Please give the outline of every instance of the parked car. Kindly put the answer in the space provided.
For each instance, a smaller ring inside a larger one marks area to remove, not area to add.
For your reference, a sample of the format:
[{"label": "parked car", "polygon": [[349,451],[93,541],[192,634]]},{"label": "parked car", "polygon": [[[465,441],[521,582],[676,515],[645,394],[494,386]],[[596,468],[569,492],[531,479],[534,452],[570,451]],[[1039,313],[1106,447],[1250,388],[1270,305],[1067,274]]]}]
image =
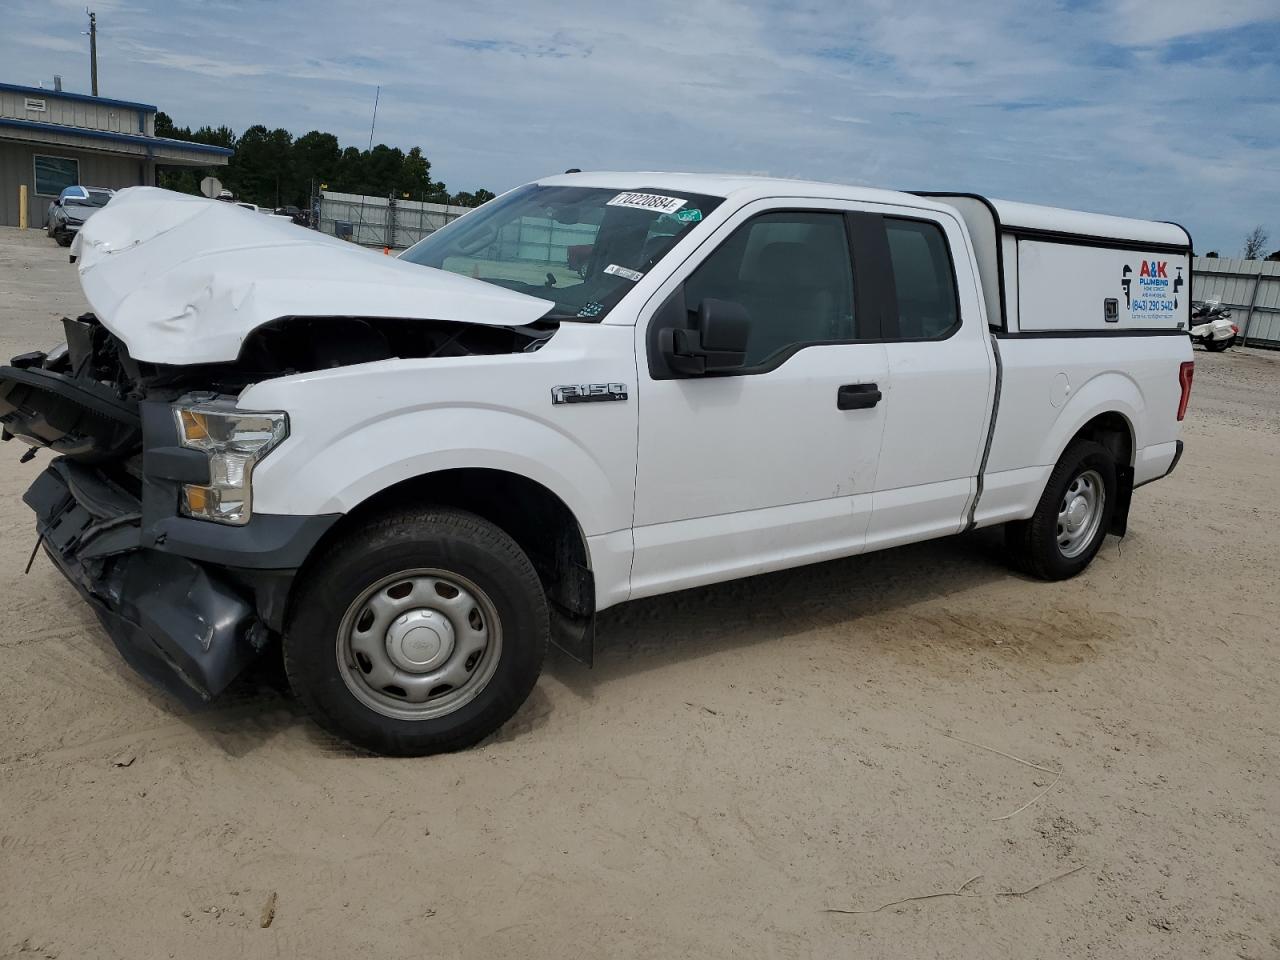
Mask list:
[{"label": "parked car", "polygon": [[85,221],[108,203],[114,195],[114,191],[106,188],[78,186],[66,187],[55,201],[50,202],[46,216],[46,233],[63,246],[68,246]]},{"label": "parked car", "polygon": [[275,209],[273,215],[290,220],[294,223],[301,226],[310,226],[310,218],[309,213],[293,205],[286,205]]},{"label": "parked car", "polygon": [[[1084,571],[1108,534],[1124,534],[1133,492],[1175,469],[1192,380],[1188,297],[1175,295],[1167,278],[1188,273],[1192,242],[1182,227],[953,194],[918,195],[785,180],[647,173],[558,175],[517,189],[441,228],[397,258],[377,257],[336,239],[151,188],[128,189],[87,226],[73,249],[92,314],[66,321],[67,347],[20,356],[0,372],[0,422],[9,434],[58,454],[26,492],[44,551],[90,603],[127,659],[158,682],[198,700],[218,696],[247,663],[278,643],[295,693],[323,726],[374,752],[417,755],[469,746],[502,726],[534,688],[549,640],[589,663],[596,612],[629,600],[1001,524],[1014,566],[1038,579],[1060,580]],[[560,247],[497,241],[548,223],[576,224],[597,251],[584,278],[566,278]]]}]

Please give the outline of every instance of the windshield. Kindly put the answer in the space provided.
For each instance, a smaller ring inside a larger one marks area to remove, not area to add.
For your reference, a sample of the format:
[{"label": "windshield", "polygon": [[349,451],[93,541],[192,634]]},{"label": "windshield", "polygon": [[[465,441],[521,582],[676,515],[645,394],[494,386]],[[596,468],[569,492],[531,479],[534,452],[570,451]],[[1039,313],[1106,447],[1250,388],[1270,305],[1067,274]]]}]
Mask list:
[{"label": "windshield", "polygon": [[106,205],[113,195],[106,191],[89,190],[87,198],[76,196],[69,196],[63,202],[68,205],[95,207],[102,207]]},{"label": "windshield", "polygon": [[401,254],[401,259],[446,270],[555,302],[550,319],[598,320],[604,317],[649,270],[682,238],[722,202],[722,198],[669,190],[620,191],[615,189],[529,185],[504,196],[438,230]]}]

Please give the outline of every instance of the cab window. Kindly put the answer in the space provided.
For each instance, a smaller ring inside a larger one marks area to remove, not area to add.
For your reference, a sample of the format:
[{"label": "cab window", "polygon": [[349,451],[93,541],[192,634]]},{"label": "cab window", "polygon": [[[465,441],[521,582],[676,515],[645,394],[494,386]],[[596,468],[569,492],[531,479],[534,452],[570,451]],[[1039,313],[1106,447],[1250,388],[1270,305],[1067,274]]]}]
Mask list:
[{"label": "cab window", "polygon": [[852,270],[844,217],[836,212],[781,211],[756,216],[733,233],[684,283],[684,301],[691,312],[707,297],[733,301],[745,308],[751,322],[745,365],[746,369],[778,363],[805,345],[853,340],[855,336]]},{"label": "cab window", "polygon": [[884,223],[888,244],[898,311],[898,331],[894,339],[911,340],[943,338],[959,324],[958,301],[950,253],[942,231],[936,223],[885,217]]}]

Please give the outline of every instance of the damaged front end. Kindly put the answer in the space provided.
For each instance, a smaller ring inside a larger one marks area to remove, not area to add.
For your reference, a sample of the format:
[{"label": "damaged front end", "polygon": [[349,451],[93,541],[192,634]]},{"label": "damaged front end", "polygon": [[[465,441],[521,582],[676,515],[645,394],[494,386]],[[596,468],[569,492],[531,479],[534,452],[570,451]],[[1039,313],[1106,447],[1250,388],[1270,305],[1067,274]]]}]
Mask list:
[{"label": "damaged front end", "polygon": [[208,456],[181,444],[173,404],[192,384],[174,371],[134,362],[121,342],[89,315],[63,321],[68,343],[52,352],[21,355],[0,370],[0,429],[4,440],[21,439],[31,445],[24,461],[42,447],[59,454],[29,488],[23,499],[36,512],[38,544],[91,605],[126,660],[138,671],[190,704],[216,697],[282,628],[288,588],[296,568],[336,517],[258,516],[236,530],[182,515],[182,488],[211,482]]},{"label": "damaged front end", "polygon": [[[554,326],[503,327],[424,320],[336,317],[284,317],[250,333],[235,361],[184,366],[135,361],[124,343],[91,314],[64,321],[67,344],[47,353],[26,353],[0,369],[0,438],[29,443],[24,462],[43,447],[58,455],[23,495],[36,514],[38,543],[93,608],[125,659],[139,672],[190,705],[214,698],[284,630],[290,589],[300,566],[341,515],[264,514],[251,510],[247,485],[253,466],[239,443],[230,462],[215,441],[218,418],[261,422],[287,416],[237,411],[234,400],[248,385],[291,374],[405,357],[436,357],[535,351],[554,333]],[[240,495],[231,489],[238,473],[247,486]]]},{"label": "damaged front end", "polygon": [[188,703],[205,701],[219,693],[262,649],[271,637],[247,595],[197,562],[143,546],[142,502],[102,473],[68,459],[56,460],[27,491],[23,500],[36,512],[39,541],[55,564],[88,601],[127,662],[141,674]]},{"label": "damaged front end", "polygon": [[188,701],[212,699],[283,630],[295,573],[340,515],[267,514],[252,510],[253,463],[289,440],[287,411],[241,411],[236,402],[248,386],[296,374],[403,359],[537,351],[555,332],[557,324],[542,319],[554,303],[494,285],[370,253],[341,241],[211,201],[150,188],[122,190],[80,233],[71,248],[83,291],[94,312],[64,322],[66,344],[52,351],[25,354],[0,367],[0,439],[27,442],[24,463],[44,448],[57,455],[23,497],[37,514],[38,544],[88,600],[131,665]]}]

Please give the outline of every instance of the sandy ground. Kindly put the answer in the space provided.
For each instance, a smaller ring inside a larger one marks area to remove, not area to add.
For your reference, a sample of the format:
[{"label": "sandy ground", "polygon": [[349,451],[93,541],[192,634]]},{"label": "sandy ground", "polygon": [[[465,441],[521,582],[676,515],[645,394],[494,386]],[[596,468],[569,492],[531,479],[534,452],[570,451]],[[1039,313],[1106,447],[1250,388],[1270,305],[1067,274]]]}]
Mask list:
[{"label": "sandy ground", "polygon": [[[1280,354],[1236,350],[1220,356],[1199,352],[1185,458],[1174,476],[1137,493],[1127,539],[1109,540],[1088,573],[1066,584],[1033,583],[1008,571],[990,532],[640,602],[604,615],[596,670],[554,657],[530,701],[498,737],[464,754],[408,762],[359,757],[317,731],[268,670],[202,715],[184,714],[128,672],[84,605],[42,556],[24,578],[33,524],[19,497],[46,458],[21,466],[16,445],[0,449],[0,956],[9,957],[679,957],[1280,957],[1280,632]],[[57,317],[83,308],[71,266],[41,232],[0,234],[0,357],[58,341]],[[263,929],[259,915],[274,895],[275,921]]]}]

